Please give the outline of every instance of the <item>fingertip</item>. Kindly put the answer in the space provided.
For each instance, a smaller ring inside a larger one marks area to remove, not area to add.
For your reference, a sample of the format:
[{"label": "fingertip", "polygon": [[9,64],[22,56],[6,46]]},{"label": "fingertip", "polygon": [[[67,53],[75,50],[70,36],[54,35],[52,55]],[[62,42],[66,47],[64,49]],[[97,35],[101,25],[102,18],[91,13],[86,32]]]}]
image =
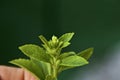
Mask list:
[{"label": "fingertip", "polygon": [[25,70],[24,71],[24,80],[36,80],[34,76],[29,72]]}]

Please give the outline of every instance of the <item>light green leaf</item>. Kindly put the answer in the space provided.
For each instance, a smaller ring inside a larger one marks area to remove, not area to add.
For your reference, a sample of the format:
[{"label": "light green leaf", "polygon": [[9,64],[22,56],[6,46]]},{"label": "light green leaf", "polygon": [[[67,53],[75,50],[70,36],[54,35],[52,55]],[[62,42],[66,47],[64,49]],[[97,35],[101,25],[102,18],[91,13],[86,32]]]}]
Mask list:
[{"label": "light green leaf", "polygon": [[42,61],[49,62],[50,56],[51,55],[47,54],[45,50],[39,46],[31,44],[25,44],[27,45],[20,46],[19,49],[26,55],[31,58],[32,58]]},{"label": "light green leaf", "polygon": [[30,60],[26,59],[16,59],[9,62],[13,64],[14,64],[27,70],[37,77],[38,79],[39,80],[44,80],[45,78],[44,74],[43,76],[42,68],[41,68],[35,64]]},{"label": "light green leaf", "polygon": [[62,46],[60,47],[63,48],[64,48],[70,45],[70,42],[64,42]]},{"label": "light green leaf", "polygon": [[49,45],[47,39],[42,35],[39,36],[39,37],[44,44],[45,45],[49,47]]},{"label": "light green leaf", "polygon": [[[88,64],[88,63],[84,58],[77,56],[75,55],[77,54],[74,54],[70,53],[71,56],[67,56],[65,57],[67,58],[62,60],[63,63],[61,63],[59,69],[58,68],[58,73],[62,72],[62,71],[76,67],[81,66]],[[67,54],[66,52],[63,56]]]},{"label": "light green leaf", "polygon": [[87,60],[90,58],[93,53],[93,48],[90,48],[86,49],[78,53],[77,55],[82,57],[86,59]]},{"label": "light green leaf", "polygon": [[68,42],[70,41],[74,34],[73,32],[71,33],[67,33],[62,35],[59,39],[59,41]]},{"label": "light green leaf", "polygon": [[62,53],[59,57],[60,61],[61,60],[67,57],[72,56],[77,54],[74,52],[64,52],[66,53]]},{"label": "light green leaf", "polygon": [[62,59],[62,61],[60,65],[67,66],[75,67],[80,66],[84,66],[82,65],[88,64],[88,61],[87,61],[83,58],[79,56],[75,56],[77,55],[73,56],[70,56],[66,58]]}]

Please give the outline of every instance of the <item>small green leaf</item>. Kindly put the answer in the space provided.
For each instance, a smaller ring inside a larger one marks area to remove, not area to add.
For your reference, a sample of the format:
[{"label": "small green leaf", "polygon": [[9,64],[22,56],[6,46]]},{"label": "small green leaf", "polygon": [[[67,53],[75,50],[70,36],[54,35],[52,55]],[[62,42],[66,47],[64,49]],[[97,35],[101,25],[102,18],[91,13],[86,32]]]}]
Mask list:
[{"label": "small green leaf", "polygon": [[73,56],[70,56],[66,58],[62,59],[62,61],[60,65],[67,66],[75,67],[74,66],[76,67],[79,66],[84,66],[82,65],[88,64],[88,61],[87,61],[83,58],[79,56],[75,56],[77,55]]},{"label": "small green leaf", "polygon": [[70,42],[64,42],[62,46],[60,47],[63,48],[64,48],[70,45]]},{"label": "small green leaf", "polygon": [[27,45],[20,46],[19,49],[26,55],[31,58],[37,59],[41,61],[49,62],[50,56],[51,55],[47,54],[45,50],[39,46],[31,44],[27,44]]},{"label": "small green leaf", "polygon": [[47,39],[42,35],[39,36],[39,37],[44,44],[45,45],[49,47],[49,45]]},{"label": "small green leaf", "polygon": [[70,41],[74,34],[73,32],[71,33],[67,33],[62,35],[59,39],[59,41],[68,42]]},{"label": "small green leaf", "polygon": [[30,60],[26,59],[16,59],[9,62],[13,64],[14,64],[27,70],[37,77],[38,79],[39,80],[44,80],[45,76],[44,76],[41,68],[35,64]]},{"label": "small green leaf", "polygon": [[57,45],[59,41],[57,37],[56,36],[52,36],[52,43],[53,45]]},{"label": "small green leaf", "polygon": [[86,49],[78,53],[77,55],[82,57],[86,59],[87,60],[90,58],[93,53],[93,48],[90,48]]},{"label": "small green leaf", "polygon": [[77,54],[74,52],[64,52],[66,53],[62,53],[59,57],[60,61],[61,60],[67,57],[72,56]]}]

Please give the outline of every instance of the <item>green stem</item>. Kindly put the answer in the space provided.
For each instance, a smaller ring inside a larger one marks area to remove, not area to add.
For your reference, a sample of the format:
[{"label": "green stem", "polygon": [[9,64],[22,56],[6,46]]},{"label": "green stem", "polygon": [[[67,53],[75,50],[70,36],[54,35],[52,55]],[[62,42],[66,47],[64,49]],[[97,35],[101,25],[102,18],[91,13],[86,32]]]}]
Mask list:
[{"label": "green stem", "polygon": [[53,58],[53,63],[51,64],[52,70],[53,74],[52,72],[53,80],[57,80],[57,67],[56,60],[57,62],[56,58]]}]

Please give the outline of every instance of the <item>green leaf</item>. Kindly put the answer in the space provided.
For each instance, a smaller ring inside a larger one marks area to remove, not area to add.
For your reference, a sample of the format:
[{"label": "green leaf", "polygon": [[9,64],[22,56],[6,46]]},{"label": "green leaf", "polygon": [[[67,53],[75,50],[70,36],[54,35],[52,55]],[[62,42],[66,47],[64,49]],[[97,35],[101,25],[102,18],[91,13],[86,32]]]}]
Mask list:
[{"label": "green leaf", "polygon": [[[59,69],[58,69],[58,73],[62,72],[63,71],[68,69],[70,69],[75,67],[82,66],[89,63],[83,58],[82,57],[76,56],[76,54],[74,52],[69,53],[67,57],[67,53],[63,54],[63,58],[65,62],[65,60],[67,60],[67,62],[68,64],[65,64],[64,65],[63,64],[59,67]],[[69,59],[64,59],[65,57],[66,56],[66,58],[68,58],[69,57]],[[76,64],[78,64],[77,66]],[[64,56],[64,55],[66,55]],[[69,55],[70,54],[70,55]],[[73,60],[73,61],[72,61]],[[78,61],[78,62],[77,62]]]},{"label": "green leaf", "polygon": [[82,65],[88,64],[88,61],[87,61],[83,58],[79,56],[75,56],[77,55],[73,56],[70,56],[66,58],[62,59],[62,61],[60,65],[67,66],[75,67],[80,66],[84,66]]},{"label": "green leaf", "polygon": [[49,44],[46,38],[42,35],[39,36],[39,37],[44,44],[45,45],[49,47]]},{"label": "green leaf", "polygon": [[64,52],[66,53],[62,53],[59,57],[60,61],[61,60],[67,57],[72,56],[77,54],[74,52]]},{"label": "green leaf", "polygon": [[31,44],[27,44],[27,45],[20,46],[19,49],[26,55],[31,58],[37,59],[38,60],[46,62],[49,62],[50,56],[51,55],[47,54],[45,50],[39,46]]},{"label": "green leaf", "polygon": [[74,34],[73,32],[71,33],[67,33],[62,35],[59,39],[59,41],[68,42],[70,41]]},{"label": "green leaf", "polygon": [[70,45],[70,42],[64,42],[62,46],[60,47],[63,48],[64,48]]},{"label": "green leaf", "polygon": [[9,62],[13,64],[14,64],[27,70],[37,77],[38,79],[39,80],[44,80],[45,78],[44,74],[43,76],[42,68],[41,68],[35,64],[30,60],[26,59],[16,59]]},{"label": "green leaf", "polygon": [[78,53],[77,55],[82,57],[86,59],[87,60],[90,58],[93,53],[93,48],[90,48],[86,49]]}]

